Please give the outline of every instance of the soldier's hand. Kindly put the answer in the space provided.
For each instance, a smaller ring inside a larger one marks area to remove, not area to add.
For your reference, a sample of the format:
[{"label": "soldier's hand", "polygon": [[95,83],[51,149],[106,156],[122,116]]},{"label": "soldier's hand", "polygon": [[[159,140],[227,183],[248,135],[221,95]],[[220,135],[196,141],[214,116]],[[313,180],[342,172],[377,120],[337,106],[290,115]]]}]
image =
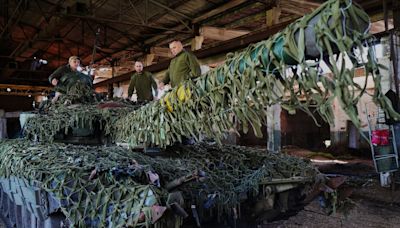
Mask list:
[{"label": "soldier's hand", "polygon": [[162,82],[161,81],[158,85],[158,89],[163,90],[165,86],[166,85]]},{"label": "soldier's hand", "polygon": [[53,78],[51,82],[52,85],[55,86],[58,84],[58,79],[54,78]]},{"label": "soldier's hand", "polygon": [[56,92],[54,97],[53,98],[51,102],[53,103],[57,102],[57,101],[62,94],[60,92]]}]

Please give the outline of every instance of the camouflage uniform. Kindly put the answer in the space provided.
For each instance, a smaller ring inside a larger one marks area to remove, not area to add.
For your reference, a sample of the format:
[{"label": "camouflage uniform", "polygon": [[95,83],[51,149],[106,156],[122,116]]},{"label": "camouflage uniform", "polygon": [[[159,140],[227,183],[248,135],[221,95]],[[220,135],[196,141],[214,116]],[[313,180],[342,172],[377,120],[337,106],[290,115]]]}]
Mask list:
[{"label": "camouflage uniform", "polygon": [[136,89],[136,93],[137,95],[138,101],[149,101],[153,100],[152,87],[156,92],[157,90],[157,84],[153,78],[151,73],[146,71],[144,71],[140,73],[137,72],[132,75],[129,86],[128,91],[128,95],[129,99],[131,97],[134,90]]},{"label": "camouflage uniform", "polygon": [[166,73],[166,77],[164,80],[164,84],[170,83],[172,88],[173,87],[174,87],[183,81],[188,79],[191,78],[195,78],[200,76],[201,74],[200,67],[196,57],[194,54],[183,49],[180,53],[175,56],[171,61],[168,69]]}]

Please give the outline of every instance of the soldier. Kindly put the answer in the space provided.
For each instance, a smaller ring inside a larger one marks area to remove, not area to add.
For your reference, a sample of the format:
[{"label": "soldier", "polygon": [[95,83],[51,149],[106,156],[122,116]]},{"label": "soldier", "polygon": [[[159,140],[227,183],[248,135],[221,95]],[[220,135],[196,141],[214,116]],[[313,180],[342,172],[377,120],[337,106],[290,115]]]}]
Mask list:
[{"label": "soldier", "polygon": [[55,95],[52,101],[53,103],[57,101],[60,95],[67,92],[70,87],[78,82],[78,81],[90,87],[94,86],[90,77],[84,74],[79,72],[78,69],[80,66],[80,61],[79,57],[75,56],[71,56],[69,59],[68,64],[60,67],[54,72],[49,76],[49,81],[55,88]]},{"label": "soldier", "polygon": [[199,77],[201,73],[200,68],[198,61],[196,57],[193,53],[186,51],[183,47],[182,43],[179,41],[172,41],[169,45],[171,52],[174,57],[171,61],[168,69],[165,76],[164,81],[165,84],[170,83],[172,88],[176,86],[183,81],[190,78],[194,78]]},{"label": "soldier", "polygon": [[131,76],[131,78],[128,90],[128,98],[131,98],[132,95],[134,90],[136,90],[137,97],[138,101],[143,102],[151,101],[154,99],[152,90],[157,91],[157,84],[153,78],[152,74],[150,72],[144,71],[143,70],[143,66],[142,62],[138,61],[136,61],[134,67],[136,72]]},{"label": "soldier", "polygon": [[77,70],[80,65],[80,61],[79,57],[75,56],[71,56],[69,59],[68,64],[60,67],[54,72],[49,76],[49,81],[53,86],[57,86],[59,81],[61,77],[68,73],[77,72]]}]

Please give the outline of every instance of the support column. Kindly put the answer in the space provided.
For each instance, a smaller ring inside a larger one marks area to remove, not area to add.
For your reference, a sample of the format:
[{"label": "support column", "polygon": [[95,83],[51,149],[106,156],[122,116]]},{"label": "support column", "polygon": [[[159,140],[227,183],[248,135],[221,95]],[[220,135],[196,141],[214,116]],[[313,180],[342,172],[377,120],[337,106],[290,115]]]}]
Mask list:
[{"label": "support column", "polygon": [[201,49],[204,39],[204,37],[202,36],[196,36],[192,39],[191,44],[191,50],[194,51]]},{"label": "support column", "polygon": [[280,104],[275,104],[277,105],[270,106],[268,107],[267,112],[267,131],[268,135],[267,148],[268,151],[277,152],[281,151],[281,120],[280,115],[282,110]]},{"label": "support column", "polygon": [[108,84],[108,98],[111,99],[113,98],[114,94],[114,90],[113,83],[109,83],[111,84]]},{"label": "support column", "polygon": [[400,1],[393,1],[393,20],[394,30],[391,36],[390,44],[392,45],[390,46],[391,52],[391,57],[393,69],[393,76],[395,84],[395,90],[397,94],[397,96],[400,96],[400,88],[399,90],[400,84],[399,86],[400,80],[400,71],[399,67],[400,61]]}]

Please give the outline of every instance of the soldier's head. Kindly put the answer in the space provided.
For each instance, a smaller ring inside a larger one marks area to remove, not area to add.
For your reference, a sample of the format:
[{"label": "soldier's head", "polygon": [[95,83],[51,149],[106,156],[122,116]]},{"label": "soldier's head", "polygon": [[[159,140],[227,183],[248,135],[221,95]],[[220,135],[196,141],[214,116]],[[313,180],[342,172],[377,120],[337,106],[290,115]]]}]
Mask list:
[{"label": "soldier's head", "polygon": [[136,61],[134,65],[134,68],[136,72],[141,73],[143,70],[143,63],[139,61]]},{"label": "soldier's head", "polygon": [[74,71],[76,71],[79,65],[80,65],[80,61],[79,57],[75,56],[71,56],[69,59],[69,64],[70,68]]},{"label": "soldier's head", "polygon": [[175,56],[179,54],[183,49],[183,45],[182,45],[181,41],[175,40],[176,41],[172,41],[169,45],[169,47],[173,56]]}]

